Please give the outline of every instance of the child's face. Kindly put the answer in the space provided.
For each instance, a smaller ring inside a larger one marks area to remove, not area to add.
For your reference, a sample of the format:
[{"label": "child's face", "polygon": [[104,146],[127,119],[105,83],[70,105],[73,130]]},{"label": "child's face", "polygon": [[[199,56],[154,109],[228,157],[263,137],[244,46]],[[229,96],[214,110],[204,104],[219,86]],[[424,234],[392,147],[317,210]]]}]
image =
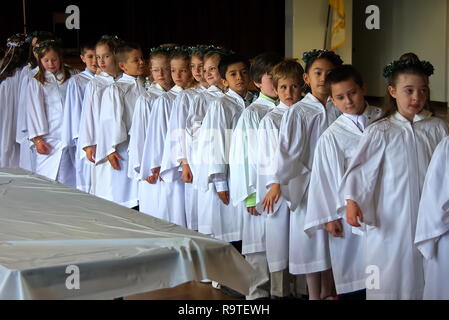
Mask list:
[{"label": "child's face", "polygon": [[94,50],[89,50],[91,49],[87,50],[80,56],[82,61],[86,64],[87,69],[93,73],[96,73],[97,69],[96,55],[96,51]]},{"label": "child's face", "polygon": [[429,92],[428,82],[422,75],[406,74],[401,74],[397,77],[396,86],[389,86],[388,89],[391,96],[396,99],[398,110],[403,116],[412,121],[415,115],[421,112],[425,106],[428,98]]},{"label": "child's face", "polygon": [[204,71],[204,65],[203,60],[199,59],[197,56],[192,56],[190,65],[192,74],[195,80],[200,83],[204,81],[203,75]]},{"label": "child's face", "polygon": [[263,94],[271,98],[277,98],[277,96],[273,83],[272,76],[268,74],[264,74],[261,79],[261,83],[254,82],[256,86],[262,93]]},{"label": "child's face", "polygon": [[327,76],[335,67],[331,62],[326,59],[317,59],[312,65],[308,72],[304,74],[304,80],[310,87],[313,95],[317,97],[328,96],[329,92],[325,85],[325,80]]},{"label": "child's face", "polygon": [[219,85],[221,81],[221,77],[220,73],[218,69],[219,62],[219,58],[215,57],[207,58],[204,62],[204,77],[208,84],[210,86],[214,85],[215,86]]},{"label": "child's face", "polygon": [[41,58],[41,62],[46,71],[53,73],[60,71],[61,63],[60,57],[58,53],[54,50],[50,50]]},{"label": "child's face", "polygon": [[293,78],[281,78],[278,82],[277,89],[276,87],[276,92],[279,98],[282,103],[289,107],[301,100],[301,92],[303,85],[302,81]]},{"label": "child's face", "polygon": [[223,79],[224,85],[240,95],[241,96],[245,96],[247,92],[250,79],[249,71],[246,65],[242,62],[237,62],[239,63],[232,64],[228,66],[225,79]]},{"label": "child's face", "polygon": [[114,55],[112,53],[107,45],[101,45],[96,47],[97,66],[104,72],[105,72],[111,75],[111,74],[115,74],[117,71],[117,67]]},{"label": "child's face", "polygon": [[151,72],[153,80],[156,82],[165,89],[166,89],[170,88],[173,84],[173,82],[171,76],[171,71],[169,61],[167,58],[163,57],[155,57],[150,60],[151,66]]},{"label": "child's face", "polygon": [[187,86],[192,79],[192,76],[191,71],[189,67],[188,61],[187,61],[183,59],[173,59],[170,61],[171,71],[171,75],[174,83],[179,86],[183,88],[187,87]]},{"label": "child's face", "polygon": [[143,74],[145,70],[145,64],[141,50],[132,50],[132,51],[128,53],[128,57],[126,61],[127,62],[123,62],[119,63],[119,66],[125,74],[136,77],[139,76],[143,75]]},{"label": "child's face", "polygon": [[366,105],[364,96],[366,91],[354,82],[353,78],[348,80],[332,84],[331,87],[331,98],[335,106],[343,113],[351,114],[355,115],[359,115],[363,113]]}]

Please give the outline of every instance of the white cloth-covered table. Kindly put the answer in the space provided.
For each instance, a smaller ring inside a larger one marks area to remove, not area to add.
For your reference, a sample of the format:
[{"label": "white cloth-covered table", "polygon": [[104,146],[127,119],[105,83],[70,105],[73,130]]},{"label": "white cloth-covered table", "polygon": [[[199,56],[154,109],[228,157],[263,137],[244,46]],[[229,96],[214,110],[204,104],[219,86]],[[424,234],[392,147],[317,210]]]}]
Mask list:
[{"label": "white cloth-covered table", "polygon": [[[95,197],[19,169],[2,169],[0,173],[0,299],[108,299],[173,287],[192,280],[211,279],[246,294],[254,272],[244,259],[231,245]],[[79,267],[80,289],[67,290],[66,280],[75,273],[66,268],[72,265]]]}]

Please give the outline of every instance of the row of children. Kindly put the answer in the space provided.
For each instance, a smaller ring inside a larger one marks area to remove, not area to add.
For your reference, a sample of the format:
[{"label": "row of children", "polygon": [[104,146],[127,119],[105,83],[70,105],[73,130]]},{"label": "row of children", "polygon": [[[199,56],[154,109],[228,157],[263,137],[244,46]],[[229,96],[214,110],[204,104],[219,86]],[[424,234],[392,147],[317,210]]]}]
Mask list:
[{"label": "row of children", "polygon": [[[138,205],[142,212],[232,243],[242,241],[242,253],[256,271],[248,299],[267,298],[271,295],[283,297],[289,294],[289,274],[306,276],[309,298],[322,299],[335,295],[334,290],[343,298],[364,290],[368,299],[402,299],[449,298],[449,291],[442,283],[448,261],[444,251],[446,245],[448,189],[435,190],[446,181],[439,170],[447,163],[448,143],[446,138],[439,146],[424,184],[425,176],[434,151],[448,133],[447,125],[426,110],[430,99],[428,78],[433,72],[433,66],[408,53],[385,68],[385,76],[388,80],[386,105],[384,109],[369,106],[364,99],[365,87],[360,74],[332,51],[316,50],[304,53],[305,71],[298,62],[269,53],[258,55],[251,65],[247,59],[213,46],[186,48],[164,46],[151,50],[149,62],[153,81],[146,88],[140,78],[144,73],[145,64],[138,46],[122,42],[114,37],[104,37],[93,47],[84,47],[81,55],[87,69],[75,75],[63,64],[60,45],[37,34],[31,38],[35,60],[23,68],[12,57],[0,76],[2,107],[8,108],[2,115],[2,167],[19,166],[131,208]],[[9,51],[3,61],[18,53],[21,41],[9,39]],[[255,95],[247,89],[252,78],[259,92]]]}]

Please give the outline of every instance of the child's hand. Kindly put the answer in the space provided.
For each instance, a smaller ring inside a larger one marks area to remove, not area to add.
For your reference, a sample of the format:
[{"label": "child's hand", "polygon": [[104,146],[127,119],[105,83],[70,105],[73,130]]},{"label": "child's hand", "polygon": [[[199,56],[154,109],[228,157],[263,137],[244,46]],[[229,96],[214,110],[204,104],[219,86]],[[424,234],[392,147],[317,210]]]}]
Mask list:
[{"label": "child's hand", "polygon": [[159,181],[157,180],[163,181],[160,177],[160,167],[157,167],[152,169],[152,175],[148,177],[145,180],[149,183],[151,184],[155,184]]},{"label": "child's hand", "polygon": [[348,224],[354,227],[359,227],[361,226],[358,221],[363,222],[363,214],[358,205],[355,201],[351,200],[347,200],[347,205],[346,216]]},{"label": "child's hand", "polygon": [[90,162],[95,163],[96,147],[94,144],[93,146],[89,146],[84,148],[85,154],[86,152],[86,157]]},{"label": "child's hand", "polygon": [[120,155],[116,152],[112,153],[107,157],[110,164],[114,170],[119,170],[121,169],[119,161],[122,160],[123,160]]},{"label": "child's hand", "polygon": [[189,164],[182,164],[182,178],[185,183],[192,183],[193,179],[193,175],[190,168]]},{"label": "child's hand", "polygon": [[269,214],[274,212],[274,206],[278,201],[280,199],[281,193],[280,184],[272,184],[269,191],[262,202],[264,211],[268,213]]},{"label": "child's hand", "polygon": [[37,137],[33,139],[33,140],[36,150],[37,153],[44,155],[49,155],[51,151],[52,148],[51,145],[46,142],[45,141],[42,137]]},{"label": "child's hand", "polygon": [[217,192],[217,194],[220,199],[226,206],[229,205],[229,192],[227,191],[223,191],[225,192]]},{"label": "child's hand", "polygon": [[258,211],[257,212],[256,207],[247,207],[247,212],[252,215],[255,216],[260,216],[260,212],[259,214]]},{"label": "child's hand", "polygon": [[329,232],[332,236],[337,237],[343,237],[343,228],[342,224],[341,219],[340,220],[332,221],[330,222],[325,224],[325,228],[327,232]]}]

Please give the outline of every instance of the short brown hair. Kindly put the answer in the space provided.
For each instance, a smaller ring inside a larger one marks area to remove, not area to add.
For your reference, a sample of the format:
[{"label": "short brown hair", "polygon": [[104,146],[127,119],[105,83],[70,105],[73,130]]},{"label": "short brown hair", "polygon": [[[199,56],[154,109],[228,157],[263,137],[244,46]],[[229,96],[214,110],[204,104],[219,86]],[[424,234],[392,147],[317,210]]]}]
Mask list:
[{"label": "short brown hair", "polygon": [[278,84],[279,80],[287,78],[297,79],[299,83],[303,84],[304,82],[303,78],[304,70],[302,66],[294,59],[285,59],[285,60],[277,64],[273,69],[271,73],[273,78],[273,86],[277,89]]}]

